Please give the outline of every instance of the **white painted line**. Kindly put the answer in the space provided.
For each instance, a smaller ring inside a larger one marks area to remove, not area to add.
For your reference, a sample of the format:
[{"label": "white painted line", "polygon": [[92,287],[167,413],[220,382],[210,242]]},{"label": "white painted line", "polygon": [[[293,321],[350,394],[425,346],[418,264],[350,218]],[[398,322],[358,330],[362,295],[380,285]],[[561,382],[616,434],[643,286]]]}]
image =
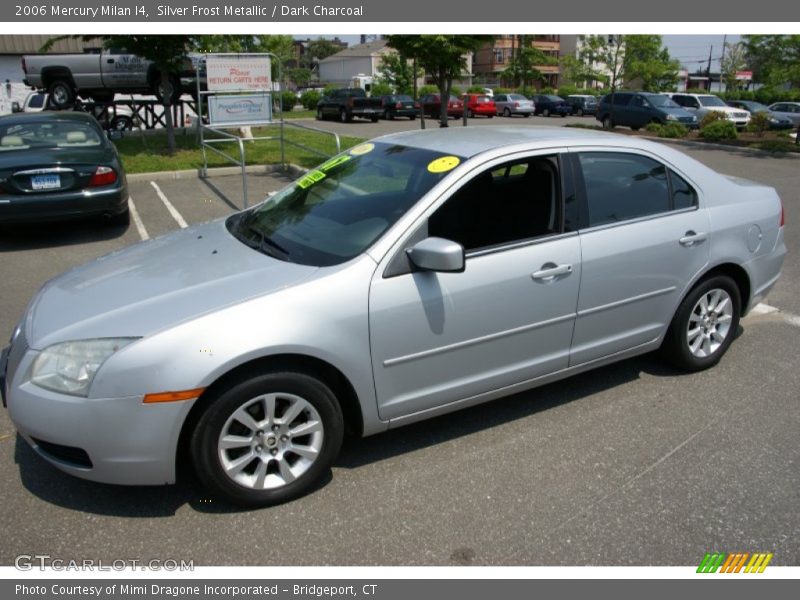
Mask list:
[{"label": "white painted line", "polygon": [[150,183],[155,190],[158,196],[171,215],[181,228],[187,228],[188,225],[176,208],[172,205],[160,188],[154,181],[150,181]]},{"label": "white painted line", "polygon": [[149,239],[149,235],[143,223],[139,214],[131,197],[129,196],[128,200],[129,210],[135,226],[142,241],[145,241]]},{"label": "white painted line", "polygon": [[800,328],[800,316],[794,315],[790,313],[783,313],[782,317],[784,321],[793,326]]},{"label": "white painted line", "polygon": [[765,303],[758,303],[750,312],[755,315],[764,315],[780,311],[777,307],[772,306]]}]

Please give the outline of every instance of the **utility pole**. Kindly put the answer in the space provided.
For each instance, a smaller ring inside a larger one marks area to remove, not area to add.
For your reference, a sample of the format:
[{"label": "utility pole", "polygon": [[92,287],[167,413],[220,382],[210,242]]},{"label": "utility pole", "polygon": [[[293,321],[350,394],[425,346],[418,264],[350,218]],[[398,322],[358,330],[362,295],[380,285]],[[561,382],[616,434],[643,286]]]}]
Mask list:
[{"label": "utility pole", "polygon": [[712,60],[713,44],[710,48],[707,66],[708,87],[707,90],[710,94],[711,88],[711,62]]},{"label": "utility pole", "polygon": [[[723,75],[725,54],[727,46],[727,37],[726,33],[723,37],[723,44],[721,56],[720,61],[720,91],[722,91],[722,81]],[[727,82],[725,86],[725,90],[727,93]]]}]

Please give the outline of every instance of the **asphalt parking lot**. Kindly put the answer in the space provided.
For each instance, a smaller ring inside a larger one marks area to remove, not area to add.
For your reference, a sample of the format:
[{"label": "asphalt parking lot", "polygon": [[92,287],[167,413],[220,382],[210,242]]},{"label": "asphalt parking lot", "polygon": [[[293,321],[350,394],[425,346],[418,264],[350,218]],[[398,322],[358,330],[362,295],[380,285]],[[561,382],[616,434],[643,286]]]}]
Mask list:
[{"label": "asphalt parking lot", "polygon": [[[202,564],[261,565],[697,565],[706,551],[772,552],[774,565],[800,565],[800,354],[800,266],[796,258],[800,249],[800,159],[684,146],[682,150],[716,169],[774,185],[784,199],[788,252],[783,277],[767,301],[770,307],[743,320],[740,335],[718,368],[691,376],[672,370],[654,356],[644,356],[471,409],[362,440],[349,440],[328,481],[314,493],[290,504],[248,512],[215,503],[190,479],[175,486],[127,488],[85,482],[63,474],[43,462],[17,435],[5,411],[0,411],[0,531],[0,565],[12,564],[17,554],[48,554],[58,559],[183,559]],[[0,232],[0,331],[6,340],[30,298],[44,281],[75,265],[149,237],[230,213],[241,201],[241,179],[228,175],[207,180],[144,179],[130,184],[137,217],[126,230],[92,222],[3,228]],[[281,187],[285,178],[251,174],[249,181],[252,200]],[[352,135],[375,136],[399,122],[333,124]]]}]

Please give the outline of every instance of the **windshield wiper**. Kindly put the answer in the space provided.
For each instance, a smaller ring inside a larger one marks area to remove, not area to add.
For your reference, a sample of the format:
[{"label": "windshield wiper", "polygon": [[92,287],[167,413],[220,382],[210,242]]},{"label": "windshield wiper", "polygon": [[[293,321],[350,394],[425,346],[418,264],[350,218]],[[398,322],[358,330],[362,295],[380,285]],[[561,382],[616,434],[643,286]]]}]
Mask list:
[{"label": "windshield wiper", "polygon": [[244,238],[241,239],[249,246],[275,258],[283,259],[290,262],[289,258],[290,254],[285,248],[252,225],[249,225],[244,229],[251,234],[255,234],[256,240]]}]

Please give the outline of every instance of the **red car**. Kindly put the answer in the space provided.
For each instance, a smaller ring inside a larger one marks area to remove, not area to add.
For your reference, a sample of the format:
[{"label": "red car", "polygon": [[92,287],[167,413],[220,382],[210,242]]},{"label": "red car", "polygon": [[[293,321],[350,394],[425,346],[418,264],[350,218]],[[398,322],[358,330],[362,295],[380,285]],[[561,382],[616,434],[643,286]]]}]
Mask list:
[{"label": "red car", "polygon": [[[429,94],[422,97],[420,101],[425,115],[435,118],[440,116],[441,105],[440,94]],[[451,94],[448,102],[447,111],[448,117],[461,118],[463,114],[463,102]]]},{"label": "red car", "polygon": [[479,115],[491,118],[496,114],[496,106],[494,100],[488,96],[480,94],[464,94],[463,99],[467,109],[467,116],[471,118]]}]

